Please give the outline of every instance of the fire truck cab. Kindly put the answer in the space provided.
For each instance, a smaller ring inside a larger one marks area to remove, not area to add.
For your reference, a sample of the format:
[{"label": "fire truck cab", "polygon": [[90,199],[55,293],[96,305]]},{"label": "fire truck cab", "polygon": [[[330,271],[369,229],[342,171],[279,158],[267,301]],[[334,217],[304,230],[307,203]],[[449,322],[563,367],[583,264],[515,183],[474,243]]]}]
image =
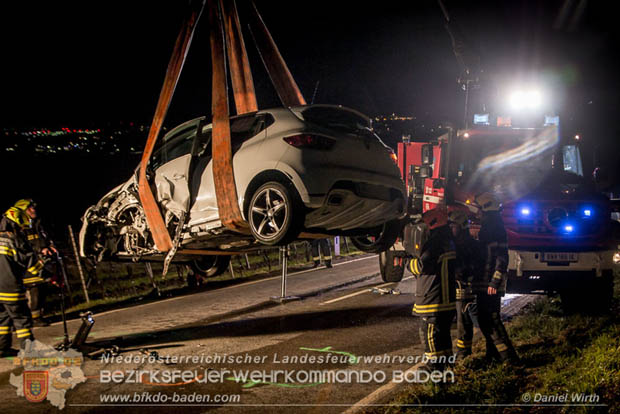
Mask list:
[{"label": "fire truck cab", "polygon": [[414,251],[406,245],[416,245],[408,226],[413,226],[420,214],[442,204],[466,210],[470,214],[472,235],[477,236],[479,212],[474,200],[476,195],[488,191],[495,193],[503,203],[502,213],[508,237],[509,259],[507,293],[560,293],[565,307],[576,307],[585,297],[596,298],[596,303],[606,306],[612,299],[614,258],[617,251],[611,229],[611,206],[608,198],[596,190],[594,183],[584,177],[579,148],[574,139],[561,139],[559,132],[559,118],[545,118],[540,127],[514,127],[504,118],[489,120],[488,116],[467,130],[452,131],[431,142],[400,142],[397,149],[398,163],[403,179],[407,185],[410,218],[398,243],[380,256],[381,273],[385,281],[401,280],[404,269],[403,263]]}]

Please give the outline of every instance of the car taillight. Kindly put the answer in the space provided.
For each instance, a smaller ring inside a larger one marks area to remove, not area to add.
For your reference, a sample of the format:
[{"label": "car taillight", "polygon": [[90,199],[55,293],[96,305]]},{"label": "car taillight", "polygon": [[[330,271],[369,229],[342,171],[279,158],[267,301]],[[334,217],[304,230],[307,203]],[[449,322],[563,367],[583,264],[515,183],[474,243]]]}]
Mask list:
[{"label": "car taillight", "polygon": [[334,146],[335,140],[326,137],[308,134],[300,134],[283,138],[285,142],[295,147],[300,148],[306,148],[322,150],[329,150]]}]

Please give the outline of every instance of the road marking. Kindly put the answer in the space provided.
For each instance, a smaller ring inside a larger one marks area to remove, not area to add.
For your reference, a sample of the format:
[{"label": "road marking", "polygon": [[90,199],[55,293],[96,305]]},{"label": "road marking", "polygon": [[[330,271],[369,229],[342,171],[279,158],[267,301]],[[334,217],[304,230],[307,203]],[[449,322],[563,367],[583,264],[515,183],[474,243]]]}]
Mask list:
[{"label": "road marking", "polygon": [[[197,292],[188,295],[184,295],[143,304],[129,307],[130,308],[121,308],[95,314],[98,317],[130,309],[133,310],[143,307],[183,299],[188,296],[205,292]],[[281,279],[281,275],[271,277],[254,281],[246,282],[236,285],[213,290],[206,292],[217,292],[251,285],[277,279]],[[372,258],[376,259],[377,255],[354,259],[339,263],[334,263],[333,266],[339,266]],[[319,267],[287,274],[287,276],[294,276],[324,269],[324,267]],[[67,322],[77,322],[81,321],[80,317],[75,319],[67,320]],[[50,326],[54,326],[62,324],[62,321],[61,321],[50,324]]]},{"label": "road marking", "polygon": [[[343,300],[369,292],[368,288],[363,289],[363,290],[349,294],[333,299],[323,302],[319,303],[320,306],[329,304],[337,302]],[[414,277],[415,276],[409,276],[405,278],[404,278],[399,282],[391,282],[385,283],[381,285],[375,286],[372,287],[376,288],[380,288],[385,287],[389,285],[402,282],[410,279]]]},{"label": "road marking", "polygon": [[[392,381],[380,387],[365,397],[343,412],[343,414],[356,414],[360,413],[370,406],[378,405],[377,402],[384,399],[392,394],[396,388],[401,386],[404,384]],[[409,372],[414,372],[424,364],[424,360],[423,362],[418,363],[406,370],[403,374],[405,377]]]}]

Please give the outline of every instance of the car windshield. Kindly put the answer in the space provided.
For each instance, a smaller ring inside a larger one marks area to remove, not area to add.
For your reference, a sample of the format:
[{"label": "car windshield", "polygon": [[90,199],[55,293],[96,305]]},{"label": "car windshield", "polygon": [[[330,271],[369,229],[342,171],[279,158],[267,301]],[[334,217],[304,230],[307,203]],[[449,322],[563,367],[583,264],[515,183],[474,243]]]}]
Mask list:
[{"label": "car windshield", "polygon": [[564,148],[563,152],[558,151],[559,139],[557,127],[550,127],[543,129],[506,130],[500,133],[490,130],[471,131],[469,138],[460,137],[455,145],[452,160],[451,171],[454,177],[467,189],[479,189],[493,191],[508,198],[517,198],[544,184],[552,176],[566,184],[577,185],[584,181],[577,173],[581,173],[581,162],[576,148]]}]

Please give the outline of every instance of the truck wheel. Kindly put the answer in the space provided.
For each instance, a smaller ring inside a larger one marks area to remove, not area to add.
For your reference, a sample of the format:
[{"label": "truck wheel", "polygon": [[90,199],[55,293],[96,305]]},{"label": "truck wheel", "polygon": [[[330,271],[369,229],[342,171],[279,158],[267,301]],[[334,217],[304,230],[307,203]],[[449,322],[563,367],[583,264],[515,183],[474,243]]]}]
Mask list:
[{"label": "truck wheel", "polygon": [[606,313],[610,311],[613,300],[614,285],[613,274],[613,270],[609,269],[610,270],[603,270],[602,276],[596,279],[589,291],[590,299],[588,305],[592,310],[592,312],[597,314],[602,313]]},{"label": "truck wheel", "polygon": [[563,310],[565,314],[579,313],[582,314],[599,314],[609,312],[613,301],[613,289],[614,283],[612,270],[604,270],[602,276],[597,278],[587,286],[573,289],[567,289],[560,292]]},{"label": "truck wheel", "polygon": [[374,234],[366,236],[351,237],[351,240],[355,247],[364,252],[371,253],[379,253],[388,250],[396,241],[402,229],[401,221],[397,220],[393,220],[384,224],[379,231]]},{"label": "truck wheel", "polygon": [[560,292],[561,304],[564,314],[568,315],[573,314],[579,311],[580,307],[582,307],[584,303],[584,292],[576,289],[565,289]]},{"label": "truck wheel", "polygon": [[382,280],[385,282],[399,282],[403,279],[405,264],[405,252],[400,252],[389,250],[380,253],[379,258],[380,269]]}]

